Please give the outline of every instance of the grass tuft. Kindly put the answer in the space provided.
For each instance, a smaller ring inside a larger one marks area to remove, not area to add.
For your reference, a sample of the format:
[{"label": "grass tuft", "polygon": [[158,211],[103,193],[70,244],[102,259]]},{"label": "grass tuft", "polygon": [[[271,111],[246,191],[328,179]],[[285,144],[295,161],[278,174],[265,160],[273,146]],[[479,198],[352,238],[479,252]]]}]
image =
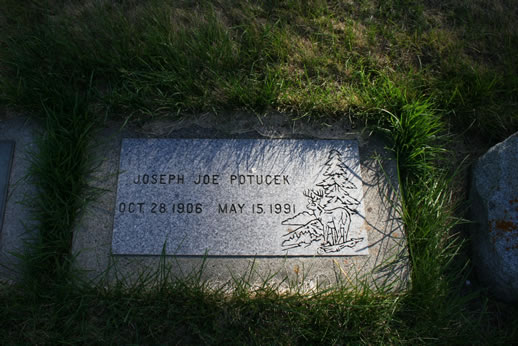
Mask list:
[{"label": "grass tuft", "polygon": [[45,120],[44,126],[45,130],[40,136],[37,151],[31,154],[31,167],[29,173],[37,190],[37,194],[29,204],[38,229],[35,239],[27,242],[28,252],[24,257],[26,265],[25,280],[29,286],[38,288],[50,284],[55,280],[60,281],[68,276],[71,261],[72,231],[79,214],[89,195],[86,179],[89,172],[91,163],[87,155],[90,137],[94,125],[92,117],[84,110],[83,101],[77,95],[72,110],[65,105],[48,107],[43,105]]}]

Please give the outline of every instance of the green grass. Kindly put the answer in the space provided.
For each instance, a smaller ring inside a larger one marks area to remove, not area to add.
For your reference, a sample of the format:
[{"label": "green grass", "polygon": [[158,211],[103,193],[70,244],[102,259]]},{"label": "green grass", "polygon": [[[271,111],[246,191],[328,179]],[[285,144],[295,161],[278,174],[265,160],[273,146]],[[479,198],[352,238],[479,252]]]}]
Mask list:
[{"label": "green grass", "polygon": [[29,173],[38,193],[27,202],[32,211],[32,214],[38,225],[37,239],[27,243],[29,250],[25,257],[26,266],[24,276],[30,279],[30,283],[38,289],[55,280],[63,280],[68,276],[71,260],[72,230],[81,209],[87,200],[93,198],[92,192],[87,186],[87,176],[91,168],[92,163],[87,154],[90,136],[96,119],[92,119],[81,104],[84,101],[75,96],[73,109],[64,108],[67,106],[54,104],[50,106],[42,105],[44,119],[43,124],[44,132],[40,135],[37,150],[31,154],[31,168]]},{"label": "green grass", "polygon": [[[0,100],[5,107],[29,112],[44,125],[30,174],[39,192],[29,201],[41,234],[25,256],[25,280],[14,286],[3,285],[0,289],[0,342],[5,343],[70,343],[74,342],[314,344],[321,343],[508,343],[518,337],[516,308],[488,300],[484,293],[464,287],[469,270],[458,233],[462,214],[456,209],[463,196],[459,194],[454,173],[459,164],[447,150],[454,141],[472,143],[475,138],[486,147],[518,130],[518,57],[517,6],[511,1],[373,1],[227,1],[177,2],[89,1],[78,3],[55,0],[21,3],[11,0],[0,0]],[[94,196],[85,181],[93,165],[88,155],[91,135],[106,118],[142,123],[159,116],[174,119],[205,111],[219,112],[245,110],[251,113],[286,112],[286,117],[324,121],[345,117],[385,136],[397,159],[402,213],[412,266],[410,290],[399,294],[375,293],[364,287],[341,287],[308,295],[278,292],[272,281],[250,292],[246,281],[235,281],[233,292],[211,288],[196,276],[182,280],[165,280],[161,269],[131,286],[87,286],[70,270],[72,230],[84,206]],[[161,283],[149,289],[149,282]]]},{"label": "green grass", "polygon": [[[183,280],[168,280],[160,269],[128,287],[123,285],[107,286],[84,286],[71,283],[61,283],[51,290],[32,295],[20,290],[1,290],[3,300],[9,303],[1,306],[2,337],[4,342],[33,343],[44,341],[50,343],[84,343],[89,342],[128,343],[143,343],[216,344],[227,343],[250,344],[385,343],[401,343],[412,344],[432,341],[440,342],[463,343],[467,338],[478,341],[505,342],[508,335],[478,321],[479,312],[462,311],[463,300],[442,295],[428,298],[438,305],[431,305],[429,301],[419,301],[412,295],[383,294],[343,287],[317,292],[310,296],[298,294],[296,290],[281,294],[275,286],[266,284],[251,290],[247,281],[235,280],[232,291],[211,288],[195,274]],[[150,290],[149,282],[157,282]]]}]

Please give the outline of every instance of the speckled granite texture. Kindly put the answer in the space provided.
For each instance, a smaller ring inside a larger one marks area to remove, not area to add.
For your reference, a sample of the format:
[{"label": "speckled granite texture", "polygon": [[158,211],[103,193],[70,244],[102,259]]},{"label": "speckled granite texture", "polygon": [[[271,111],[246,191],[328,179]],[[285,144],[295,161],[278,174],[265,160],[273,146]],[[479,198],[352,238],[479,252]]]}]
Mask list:
[{"label": "speckled granite texture", "polygon": [[275,256],[296,255],[368,255],[368,247],[358,146],[356,141],[325,140],[205,139],[124,139],[122,143],[112,246],[113,254],[136,255],[159,255],[164,249],[166,254],[185,255]]}]

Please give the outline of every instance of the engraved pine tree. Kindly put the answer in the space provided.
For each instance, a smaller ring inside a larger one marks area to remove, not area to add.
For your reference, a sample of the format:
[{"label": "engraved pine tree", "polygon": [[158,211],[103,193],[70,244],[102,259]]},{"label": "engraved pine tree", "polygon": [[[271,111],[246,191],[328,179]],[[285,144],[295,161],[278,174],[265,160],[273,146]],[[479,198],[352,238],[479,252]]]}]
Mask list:
[{"label": "engraved pine tree", "polygon": [[315,185],[319,188],[304,191],[303,195],[308,198],[307,210],[283,221],[282,225],[289,225],[300,226],[293,230],[289,230],[283,237],[282,247],[286,249],[301,247],[307,247],[314,243],[320,242],[317,253],[337,253],[346,247],[352,248],[363,241],[363,237],[348,239],[352,216],[361,203],[350,194],[357,187],[351,180],[352,171],[343,163],[340,152],[334,149],[329,152],[328,158],[322,167],[322,180]]},{"label": "engraved pine tree", "polygon": [[342,208],[346,210],[347,220],[343,220],[343,223],[339,229],[334,229],[330,244],[336,244],[345,243],[348,239],[348,233],[352,214],[360,203],[358,200],[351,196],[349,191],[358,188],[349,180],[349,172],[347,167],[342,161],[340,152],[336,150],[331,150],[327,162],[323,165],[326,167],[324,173],[324,179],[316,185],[322,187],[324,191],[320,204],[323,210],[332,210],[338,208]]}]

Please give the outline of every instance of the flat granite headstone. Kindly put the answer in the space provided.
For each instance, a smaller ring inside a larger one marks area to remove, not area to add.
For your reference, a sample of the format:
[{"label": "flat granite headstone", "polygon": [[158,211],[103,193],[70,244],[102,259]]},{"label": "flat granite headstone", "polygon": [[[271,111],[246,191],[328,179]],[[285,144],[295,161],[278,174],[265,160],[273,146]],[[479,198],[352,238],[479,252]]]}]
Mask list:
[{"label": "flat granite headstone", "polygon": [[7,199],[7,194],[9,182],[9,178],[10,174],[15,143],[12,141],[0,141],[0,232],[2,229],[4,215]]},{"label": "flat granite headstone", "polygon": [[[27,207],[27,198],[36,195],[36,190],[32,180],[27,178],[31,163],[31,153],[36,152],[37,134],[41,129],[36,121],[23,115],[11,113],[7,111],[3,115],[0,111],[0,205],[0,215],[2,219],[0,223],[0,282],[15,282],[21,279],[23,275],[23,264],[19,254],[23,254],[30,241],[36,238],[37,222],[31,215],[31,209]],[[7,199],[3,199],[7,192]],[[1,212],[3,208],[3,216]]]},{"label": "flat granite headstone", "polygon": [[124,139],[122,143],[112,241],[112,253],[122,255],[158,255],[162,254],[196,256],[300,256],[369,255],[368,242],[358,144],[353,140],[276,140],[254,139]]}]

